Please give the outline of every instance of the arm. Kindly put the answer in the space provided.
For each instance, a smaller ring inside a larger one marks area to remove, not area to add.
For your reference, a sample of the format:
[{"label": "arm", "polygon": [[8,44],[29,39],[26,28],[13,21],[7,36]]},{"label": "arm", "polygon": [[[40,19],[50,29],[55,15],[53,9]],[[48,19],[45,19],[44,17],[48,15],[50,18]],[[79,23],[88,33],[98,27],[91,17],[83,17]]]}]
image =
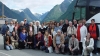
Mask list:
[{"label": "arm", "polygon": [[63,33],[61,36],[62,40],[61,38],[61,44],[64,44],[65,41]]},{"label": "arm", "polygon": [[99,29],[97,24],[96,26],[97,38],[98,40],[99,34]]},{"label": "arm", "polygon": [[86,47],[93,47],[94,46],[94,42],[93,38],[90,38],[90,42],[89,46]]},{"label": "arm", "polygon": [[55,35],[53,38],[53,43],[54,47],[57,47],[56,44],[55,40],[56,42],[55,38],[57,37]]},{"label": "arm", "polygon": [[15,41],[12,35],[11,37],[11,41],[14,42],[15,42]]},{"label": "arm", "polygon": [[86,37],[83,42],[83,49],[86,49],[86,44],[85,46]]}]

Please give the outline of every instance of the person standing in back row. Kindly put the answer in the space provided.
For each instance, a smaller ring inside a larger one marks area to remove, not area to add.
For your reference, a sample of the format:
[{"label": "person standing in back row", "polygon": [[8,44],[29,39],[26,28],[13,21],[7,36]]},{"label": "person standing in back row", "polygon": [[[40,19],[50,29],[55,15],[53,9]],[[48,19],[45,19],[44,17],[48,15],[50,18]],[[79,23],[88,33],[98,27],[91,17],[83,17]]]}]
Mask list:
[{"label": "person standing in back row", "polygon": [[88,28],[88,33],[89,31],[90,35],[94,40],[94,53],[98,55],[97,48],[97,43],[99,35],[99,29],[96,23],[95,24],[95,19],[93,19],[92,18],[91,23]]}]

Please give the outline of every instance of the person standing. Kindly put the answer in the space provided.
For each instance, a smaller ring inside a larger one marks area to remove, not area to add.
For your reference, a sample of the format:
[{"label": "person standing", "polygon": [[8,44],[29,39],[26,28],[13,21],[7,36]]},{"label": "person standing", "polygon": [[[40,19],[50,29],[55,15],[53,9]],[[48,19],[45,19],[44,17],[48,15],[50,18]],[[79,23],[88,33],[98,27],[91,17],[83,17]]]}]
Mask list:
[{"label": "person standing", "polygon": [[68,20],[66,18],[65,23],[62,27],[62,32],[64,32],[62,33],[67,32],[67,28],[69,25]]},{"label": "person standing", "polygon": [[95,19],[93,19],[92,18],[91,23],[88,28],[88,33],[89,31],[90,35],[94,40],[94,53],[98,55],[97,47],[97,43],[99,35],[99,30],[98,26],[95,22]]}]

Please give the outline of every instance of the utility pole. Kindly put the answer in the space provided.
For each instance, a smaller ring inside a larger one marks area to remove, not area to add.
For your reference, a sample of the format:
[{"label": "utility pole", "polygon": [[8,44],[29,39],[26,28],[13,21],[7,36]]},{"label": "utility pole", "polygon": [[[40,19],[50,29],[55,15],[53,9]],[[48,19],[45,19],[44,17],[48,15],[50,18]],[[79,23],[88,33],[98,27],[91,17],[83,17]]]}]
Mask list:
[{"label": "utility pole", "polygon": [[4,19],[4,4],[2,2],[2,19]]}]

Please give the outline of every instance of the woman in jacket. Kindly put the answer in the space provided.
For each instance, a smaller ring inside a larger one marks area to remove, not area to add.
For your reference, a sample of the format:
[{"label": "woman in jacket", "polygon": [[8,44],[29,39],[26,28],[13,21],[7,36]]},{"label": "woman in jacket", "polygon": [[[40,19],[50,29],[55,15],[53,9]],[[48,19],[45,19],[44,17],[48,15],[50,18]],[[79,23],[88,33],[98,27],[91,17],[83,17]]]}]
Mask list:
[{"label": "woman in jacket", "polygon": [[83,47],[83,55],[85,56],[92,55],[92,51],[94,50],[94,42],[93,38],[90,37],[90,33],[88,33],[86,38],[84,38]]},{"label": "woman in jacket", "polygon": [[19,43],[19,49],[24,49],[25,47],[27,35],[26,33],[26,29],[24,28],[23,27],[21,34],[20,32]]},{"label": "woman in jacket", "polygon": [[7,51],[8,49],[8,51],[13,49],[13,46],[11,44],[11,39],[9,35],[6,35],[5,38],[5,46]]},{"label": "woman in jacket", "polygon": [[12,33],[11,39],[12,43],[12,45],[14,48],[18,48],[18,41],[19,37],[18,36],[15,32],[14,30]]},{"label": "woman in jacket", "polygon": [[34,36],[32,31],[29,31],[29,33],[27,39],[27,44],[29,49],[32,48],[33,48],[34,40]]},{"label": "woman in jacket", "polygon": [[52,46],[52,37],[53,36],[49,35],[48,31],[45,31],[44,38],[44,48],[45,52],[49,53],[47,52],[49,52],[48,48]]}]

